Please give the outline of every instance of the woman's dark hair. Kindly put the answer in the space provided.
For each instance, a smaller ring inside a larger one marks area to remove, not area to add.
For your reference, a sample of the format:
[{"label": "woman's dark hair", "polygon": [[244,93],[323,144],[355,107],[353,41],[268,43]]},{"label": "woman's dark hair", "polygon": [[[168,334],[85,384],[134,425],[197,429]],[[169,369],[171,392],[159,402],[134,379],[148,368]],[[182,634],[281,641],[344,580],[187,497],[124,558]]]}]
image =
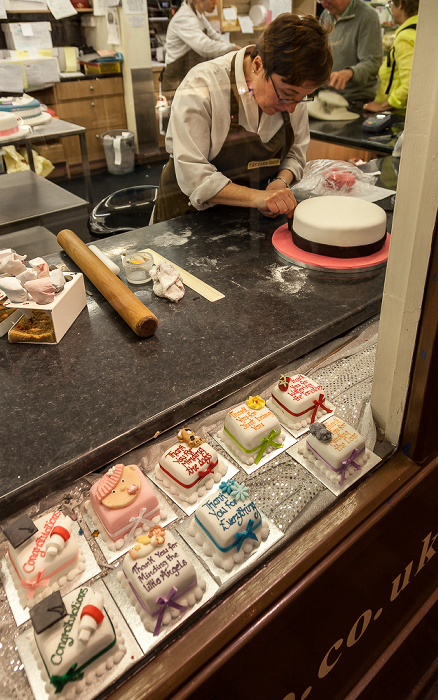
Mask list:
[{"label": "woman's dark hair", "polygon": [[408,17],[414,16],[414,15],[418,14],[420,0],[394,0],[393,4],[398,8],[402,9]]},{"label": "woman's dark hair", "polygon": [[330,78],[333,62],[332,49],[328,38],[332,30],[332,26],[321,25],[315,16],[286,13],[279,16],[268,25],[261,35],[251,54],[252,60],[257,56],[261,57],[267,80],[274,73],[280,75],[286,84],[301,86],[306,83],[318,86],[325,84]]}]

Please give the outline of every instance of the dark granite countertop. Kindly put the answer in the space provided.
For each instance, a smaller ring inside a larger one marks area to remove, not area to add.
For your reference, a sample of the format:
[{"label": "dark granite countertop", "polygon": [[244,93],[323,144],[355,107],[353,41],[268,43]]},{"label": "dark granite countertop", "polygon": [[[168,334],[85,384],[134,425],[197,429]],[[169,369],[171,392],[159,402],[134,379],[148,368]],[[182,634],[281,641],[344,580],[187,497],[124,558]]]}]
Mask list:
[{"label": "dark granite countertop", "polygon": [[319,120],[309,117],[310,135],[312,139],[363,149],[372,150],[384,154],[392,154],[396,142],[398,137],[404,128],[404,115],[396,113],[396,121],[388,130],[379,134],[374,134],[363,130],[362,125],[366,118],[373,115],[367,112],[360,112],[360,117],[352,121],[329,121]]},{"label": "dark granite countertop", "polygon": [[[297,358],[379,313],[385,270],[345,276],[302,269],[281,260],[271,245],[272,232],[285,220],[269,220],[249,210],[217,206],[211,210],[97,241],[96,245],[119,264],[121,251],[149,247],[226,295],[223,299],[212,303],[187,287],[185,296],[177,305],[153,295],[151,283],[130,287],[160,320],[156,335],[145,340],[137,337],[87,279],[87,306],[57,346],[9,344],[6,336],[0,339],[1,410],[2,424],[1,494],[2,517],[6,517],[50,491],[99,468],[152,438],[156,432],[167,430],[275,368]],[[46,257],[49,262],[77,269],[64,252]]]}]

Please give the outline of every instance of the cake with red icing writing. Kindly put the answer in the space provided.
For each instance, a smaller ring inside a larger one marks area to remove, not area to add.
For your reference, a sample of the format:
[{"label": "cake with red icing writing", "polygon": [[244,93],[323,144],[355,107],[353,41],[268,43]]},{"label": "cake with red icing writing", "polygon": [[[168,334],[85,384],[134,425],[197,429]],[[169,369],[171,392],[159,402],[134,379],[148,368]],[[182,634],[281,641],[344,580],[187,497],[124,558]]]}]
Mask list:
[{"label": "cake with red icing writing", "polygon": [[183,501],[193,504],[225,476],[227,471],[227,466],[220,458],[214,448],[204,441],[202,437],[195,435],[191,429],[187,428],[178,431],[178,438],[179,442],[173,445],[163,454],[155,468],[155,475],[157,480],[174,495]]},{"label": "cake with red icing writing", "polygon": [[152,524],[160,523],[167,515],[161,507],[155,492],[140,469],[135,465],[116,464],[90,488],[90,500],[86,502],[87,511],[111,550],[117,550],[126,545],[138,535],[149,530]]},{"label": "cake with red icing writing", "polygon": [[219,432],[219,437],[232,453],[236,455],[240,461],[247,465],[258,464],[264,456],[283,447],[284,434],[277,418],[271,411],[266,408],[264,400],[257,396],[250,396],[246,402],[233,409],[226,415],[223,430]]},{"label": "cake with red icing writing", "polygon": [[205,498],[197,508],[189,524],[188,532],[202,549],[205,555],[212,558],[215,565],[229,572],[235,565],[240,563],[259,547],[260,543],[266,540],[269,534],[269,525],[263,518],[249,494],[249,488],[243,483],[239,484],[235,479],[221,482],[219,491]]},{"label": "cake with red icing writing", "polygon": [[155,525],[147,535],[138,537],[136,545],[128,552],[123,561],[122,570],[118,572],[118,578],[140,616],[147,630],[156,635],[175,618],[185,613],[197,602],[201,600],[206,588],[205,580],[197,577],[195,569],[183,547],[171,533]]},{"label": "cake with red icing writing", "polygon": [[305,461],[316,468],[330,481],[336,485],[342,486],[365,465],[369,458],[370,452],[366,447],[363,438],[354,428],[335,415],[326,420],[324,424],[316,423],[310,427],[311,432],[298,444],[298,451]]},{"label": "cake with red icing writing", "polygon": [[271,397],[267,401],[267,405],[285,426],[295,430],[305,428],[319,418],[332,412],[325,403],[326,399],[322,387],[312,380],[301,374],[291,376],[282,375],[272,391]]},{"label": "cake with red icing writing", "polygon": [[43,598],[60,588],[84,571],[85,567],[84,556],[72,531],[72,520],[58,510],[33,520],[26,514],[2,529],[9,542],[7,557],[8,566],[22,605],[32,607]]},{"label": "cake with red icing writing", "polygon": [[126,651],[124,639],[116,623],[112,621],[105,607],[101,592],[90,587],[84,586],[76,589],[63,597],[58,592],[40,602],[31,612],[34,639],[36,644],[35,656],[47,694],[51,697],[61,693],[61,697],[73,697],[82,692],[108,673],[123,657]]}]

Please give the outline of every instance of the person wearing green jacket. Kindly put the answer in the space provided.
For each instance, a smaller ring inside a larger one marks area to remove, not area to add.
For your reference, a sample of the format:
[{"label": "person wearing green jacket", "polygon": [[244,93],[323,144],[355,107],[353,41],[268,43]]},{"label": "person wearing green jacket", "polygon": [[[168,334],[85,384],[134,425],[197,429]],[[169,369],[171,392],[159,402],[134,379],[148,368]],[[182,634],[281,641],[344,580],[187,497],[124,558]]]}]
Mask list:
[{"label": "person wearing green jacket", "polygon": [[364,104],[364,109],[373,113],[395,109],[405,111],[407,103],[418,17],[419,0],[392,0],[392,12],[395,23],[399,25],[396,31],[393,46],[384,60],[379,71],[379,87],[375,100]]}]

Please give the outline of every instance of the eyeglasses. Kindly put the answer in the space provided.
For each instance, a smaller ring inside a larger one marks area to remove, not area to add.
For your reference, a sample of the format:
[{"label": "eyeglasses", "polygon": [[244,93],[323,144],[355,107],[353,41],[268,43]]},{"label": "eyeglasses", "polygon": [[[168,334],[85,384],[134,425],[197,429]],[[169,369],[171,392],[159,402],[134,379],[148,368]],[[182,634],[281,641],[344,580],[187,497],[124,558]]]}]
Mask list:
[{"label": "eyeglasses", "polygon": [[296,104],[314,101],[314,94],[306,95],[302,100],[296,100],[288,98],[281,98],[279,93],[271,76],[270,79],[272,84],[279,104]]}]

